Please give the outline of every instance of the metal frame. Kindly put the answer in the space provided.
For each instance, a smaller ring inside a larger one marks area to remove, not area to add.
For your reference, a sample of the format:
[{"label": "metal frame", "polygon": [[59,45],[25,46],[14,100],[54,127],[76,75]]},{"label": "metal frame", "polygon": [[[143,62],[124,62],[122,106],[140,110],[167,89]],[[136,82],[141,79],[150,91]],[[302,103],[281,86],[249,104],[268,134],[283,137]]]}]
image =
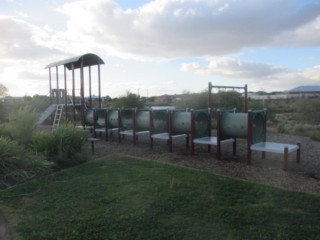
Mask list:
[{"label": "metal frame", "polygon": [[210,81],[208,84],[208,108],[211,108],[212,106],[212,89],[214,88],[221,89],[219,88],[230,89],[243,89],[244,91],[244,112],[247,112],[248,110],[248,88],[246,83],[244,87],[234,86],[214,86]]},{"label": "metal frame", "polygon": [[[67,107],[68,103],[67,94],[67,78],[66,69],[71,70],[72,72],[72,99],[73,101],[72,106],[73,112],[72,117],[75,122],[75,69],[80,69],[80,83],[81,113],[81,122],[83,127],[85,127],[85,100],[84,91],[85,93],[84,86],[84,68],[87,67],[89,68],[89,102],[90,108],[92,105],[92,98],[91,93],[92,89],[91,87],[92,83],[91,76],[91,66],[97,65],[98,71],[98,84],[99,104],[99,108],[101,108],[101,80],[100,65],[105,63],[100,57],[96,55],[91,53],[86,54],[75,57],[48,64],[44,69],[49,69],[49,89],[51,102],[52,104],[52,73],[51,68],[55,67],[56,77],[56,85],[59,90],[59,66],[64,66],[64,92],[65,90],[64,99],[64,103],[66,107],[65,110],[65,114],[66,118],[68,110]],[[58,96],[57,103],[61,104]]]}]

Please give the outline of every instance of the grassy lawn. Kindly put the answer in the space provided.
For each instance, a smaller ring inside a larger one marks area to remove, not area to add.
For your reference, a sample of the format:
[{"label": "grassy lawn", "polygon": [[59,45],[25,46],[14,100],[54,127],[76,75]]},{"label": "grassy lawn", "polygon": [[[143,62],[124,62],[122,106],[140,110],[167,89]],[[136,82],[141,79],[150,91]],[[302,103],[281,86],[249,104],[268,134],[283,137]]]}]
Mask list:
[{"label": "grassy lawn", "polygon": [[192,240],[215,239],[320,239],[320,197],[306,194],[286,191],[266,186],[214,175],[210,173],[160,163],[121,156],[112,156],[88,163],[56,173],[45,178],[37,180],[0,192],[0,208],[4,213],[9,223],[14,223],[15,230],[22,239],[42,240],[57,239],[75,240],[104,239],[119,239],[123,240],[136,239],[188,239]]}]

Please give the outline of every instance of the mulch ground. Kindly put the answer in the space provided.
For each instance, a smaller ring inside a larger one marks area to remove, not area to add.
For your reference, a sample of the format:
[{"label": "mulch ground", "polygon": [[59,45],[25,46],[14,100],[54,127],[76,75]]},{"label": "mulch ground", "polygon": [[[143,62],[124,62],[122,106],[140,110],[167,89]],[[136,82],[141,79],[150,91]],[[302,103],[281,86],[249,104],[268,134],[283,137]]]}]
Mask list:
[{"label": "mulch ground", "polygon": [[289,162],[287,171],[283,171],[283,154],[267,153],[265,159],[261,159],[261,152],[252,152],[252,161],[250,167],[246,163],[246,139],[237,139],[237,154],[235,158],[232,154],[232,145],[224,145],[222,148],[222,160],[216,160],[216,149],[213,145],[211,153],[207,151],[207,146],[203,145],[196,145],[196,155],[191,155],[191,150],[186,148],[185,140],[177,139],[173,140],[173,153],[168,152],[168,147],[165,141],[158,140],[154,141],[153,149],[150,149],[149,140],[147,136],[140,136],[137,143],[134,147],[132,139],[127,137],[119,144],[116,135],[107,142],[102,140],[95,143],[95,152],[92,158],[98,158],[104,156],[115,154],[124,154],[130,156],[153,160],[175,164],[200,170],[208,171],[220,175],[234,177],[240,179],[261,183],[290,190],[305,192],[320,195],[320,142],[313,141],[308,137],[295,136],[284,134],[280,134],[272,132],[268,132],[266,141],[282,143],[295,144],[301,141],[301,160],[300,164],[296,164],[296,152],[289,154]]}]

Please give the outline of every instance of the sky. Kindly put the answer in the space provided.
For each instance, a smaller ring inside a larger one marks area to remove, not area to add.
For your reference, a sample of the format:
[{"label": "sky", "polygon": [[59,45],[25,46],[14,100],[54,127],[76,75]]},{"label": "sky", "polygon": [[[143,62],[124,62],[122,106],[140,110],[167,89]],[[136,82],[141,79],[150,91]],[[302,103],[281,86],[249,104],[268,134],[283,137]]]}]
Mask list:
[{"label": "sky", "polygon": [[[144,96],[157,96],[165,94],[180,94],[186,92],[200,92],[206,90],[209,82],[216,86],[243,86],[247,83],[249,91],[285,91],[303,85],[320,85],[320,0],[117,0],[0,0],[0,83],[7,87],[11,96],[49,95],[49,72],[45,67],[50,63],[89,53],[97,54],[105,63],[101,68],[101,88],[102,96],[120,97],[130,92]],[[98,94],[97,68],[92,66],[92,94]],[[59,71],[59,87],[63,86],[63,67]],[[86,94],[88,96],[88,74],[85,70]],[[67,71],[67,79],[71,82],[71,73]],[[80,74],[76,71],[76,80],[78,83]],[[54,79],[56,74],[54,69],[51,74]],[[76,93],[81,92],[76,84]],[[57,87],[53,81],[53,88]]]}]

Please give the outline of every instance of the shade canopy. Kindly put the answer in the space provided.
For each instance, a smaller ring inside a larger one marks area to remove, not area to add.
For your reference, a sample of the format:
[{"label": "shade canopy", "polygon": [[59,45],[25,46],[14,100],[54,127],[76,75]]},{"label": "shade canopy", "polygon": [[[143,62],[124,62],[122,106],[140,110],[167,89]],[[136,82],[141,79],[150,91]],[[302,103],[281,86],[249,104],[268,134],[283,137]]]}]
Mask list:
[{"label": "shade canopy", "polygon": [[89,53],[75,57],[59,61],[48,64],[45,68],[49,68],[63,65],[70,70],[72,69],[72,65],[74,65],[74,69],[81,68],[81,64],[83,63],[83,67],[91,66],[96,65],[104,64],[104,62],[100,57],[96,55],[91,53]]}]

